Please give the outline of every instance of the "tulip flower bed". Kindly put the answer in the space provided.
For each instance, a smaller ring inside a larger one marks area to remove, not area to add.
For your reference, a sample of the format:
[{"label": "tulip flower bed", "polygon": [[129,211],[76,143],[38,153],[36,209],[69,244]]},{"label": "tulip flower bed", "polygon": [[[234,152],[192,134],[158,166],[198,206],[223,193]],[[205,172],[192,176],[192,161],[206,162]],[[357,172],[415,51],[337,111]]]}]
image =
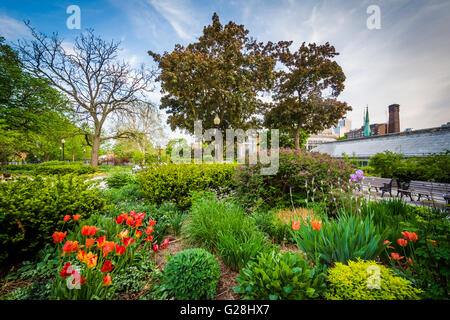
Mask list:
[{"label": "tulip flower bed", "polygon": [[64,221],[68,223],[72,222],[69,233],[57,231],[53,233],[54,243],[57,247],[57,253],[60,258],[58,268],[55,273],[56,280],[52,284],[50,299],[104,299],[112,297],[114,288],[111,284],[114,280],[114,275],[124,269],[129,268],[136,254],[137,250],[150,251],[154,253],[161,249],[165,249],[169,243],[167,237],[161,244],[155,243],[153,232],[157,221],[150,219],[146,220],[146,213],[132,211],[128,213],[123,213],[114,218],[118,232],[114,234],[108,234],[95,226],[83,224],[78,215],[64,217]]}]

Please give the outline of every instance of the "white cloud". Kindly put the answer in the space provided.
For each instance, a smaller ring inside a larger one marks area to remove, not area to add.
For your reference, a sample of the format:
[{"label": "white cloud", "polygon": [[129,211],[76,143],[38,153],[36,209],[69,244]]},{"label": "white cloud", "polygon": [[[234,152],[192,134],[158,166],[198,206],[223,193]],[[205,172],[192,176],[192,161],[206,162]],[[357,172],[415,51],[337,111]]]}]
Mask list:
[{"label": "white cloud", "polygon": [[179,37],[185,40],[190,40],[194,39],[193,30],[197,26],[197,22],[195,21],[194,16],[189,6],[186,5],[186,3],[178,0],[165,0],[161,1],[155,0],[149,0],[153,7],[168,21]]},{"label": "white cloud", "polygon": [[24,22],[15,19],[4,14],[0,14],[0,35],[4,37],[10,41],[15,40],[19,38],[25,37],[29,37],[30,33]]}]

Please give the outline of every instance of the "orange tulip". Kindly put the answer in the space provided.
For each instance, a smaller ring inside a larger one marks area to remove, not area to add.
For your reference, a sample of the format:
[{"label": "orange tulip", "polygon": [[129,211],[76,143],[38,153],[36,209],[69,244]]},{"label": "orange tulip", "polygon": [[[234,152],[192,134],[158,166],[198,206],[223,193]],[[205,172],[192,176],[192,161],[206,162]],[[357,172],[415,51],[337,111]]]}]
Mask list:
[{"label": "orange tulip", "polygon": [[128,230],[124,230],[120,232],[117,236],[121,239],[122,239],[128,236]]},{"label": "orange tulip", "polygon": [[80,215],[74,215],[72,216],[74,220],[74,221],[78,221],[80,217]]},{"label": "orange tulip", "polygon": [[149,219],[149,226],[153,227],[156,223],[156,221],[151,219]]},{"label": "orange tulip", "polygon": [[81,228],[81,232],[83,236],[93,236],[101,229],[94,227],[96,226],[84,226]]},{"label": "orange tulip", "polygon": [[292,224],[292,229],[296,231],[300,228],[301,224],[301,222],[299,221],[293,221]]},{"label": "orange tulip", "polygon": [[56,232],[58,231],[54,232],[52,236],[54,241],[54,243],[59,243],[63,241],[65,237],[67,232]]},{"label": "orange tulip", "polygon": [[150,235],[153,231],[154,230],[153,227],[149,226],[150,227],[147,227],[145,231],[147,235]]},{"label": "orange tulip", "polygon": [[142,236],[143,232],[138,230],[137,229],[135,233],[136,237],[136,238],[140,238]]},{"label": "orange tulip", "polygon": [[321,229],[322,224],[321,221],[315,220],[313,221],[311,221],[311,225],[313,229],[317,230],[317,231]]},{"label": "orange tulip", "polygon": [[408,242],[407,241],[407,240],[399,238],[397,241],[398,244],[403,247],[406,247]]},{"label": "orange tulip", "polygon": [[108,274],[104,276],[103,281],[103,285],[105,286],[109,286],[111,283],[111,276]]},{"label": "orange tulip", "polygon": [[98,249],[101,250],[102,250],[103,247],[106,241],[106,236],[102,236],[104,237],[100,237],[96,240]]},{"label": "orange tulip", "polygon": [[385,240],[383,243],[384,247],[386,245],[388,245],[392,243],[388,240]]},{"label": "orange tulip", "polygon": [[408,265],[409,263],[412,267],[413,266],[413,262],[411,258],[407,258]]},{"label": "orange tulip", "polygon": [[69,215],[65,215],[63,219],[65,222],[69,221],[71,218],[71,216]]}]

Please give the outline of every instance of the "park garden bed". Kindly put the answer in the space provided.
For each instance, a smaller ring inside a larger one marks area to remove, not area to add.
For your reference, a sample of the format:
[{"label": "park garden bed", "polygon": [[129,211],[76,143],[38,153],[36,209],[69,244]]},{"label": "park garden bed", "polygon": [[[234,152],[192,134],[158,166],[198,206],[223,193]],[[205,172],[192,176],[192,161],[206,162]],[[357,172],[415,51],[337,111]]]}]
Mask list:
[{"label": "park garden bed", "polygon": [[[173,194],[161,193],[161,200],[148,198],[148,186],[141,187],[149,173],[143,173],[136,177],[129,173],[108,176],[105,190],[98,190],[93,183],[67,176],[46,179],[38,189],[36,180],[3,183],[0,190],[9,199],[0,204],[3,211],[1,232],[7,255],[2,255],[3,279],[0,294],[3,299],[123,299],[127,300],[192,299],[303,299],[380,299],[385,300],[446,299],[448,294],[449,230],[448,214],[441,210],[411,206],[398,199],[368,201],[361,193],[360,184],[364,174],[345,163],[312,154],[287,152],[280,158],[281,176],[259,177],[255,166],[240,166],[232,173],[238,183],[249,183],[248,189],[231,184],[226,185],[198,183],[180,200]],[[201,165],[196,168],[196,175],[216,175],[221,166],[204,169]],[[185,189],[184,172],[181,166],[171,183]],[[163,175],[154,180],[153,191],[168,187]],[[159,174],[174,174],[165,168]],[[288,173],[291,179],[278,180]],[[224,167],[224,176],[228,175],[229,167]],[[272,190],[264,194],[264,188]]]}]

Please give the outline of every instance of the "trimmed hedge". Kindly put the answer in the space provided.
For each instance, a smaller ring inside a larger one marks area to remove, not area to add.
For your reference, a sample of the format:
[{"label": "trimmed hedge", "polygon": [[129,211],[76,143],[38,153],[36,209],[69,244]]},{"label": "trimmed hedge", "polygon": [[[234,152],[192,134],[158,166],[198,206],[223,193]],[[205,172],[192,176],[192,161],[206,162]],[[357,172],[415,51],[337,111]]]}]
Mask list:
[{"label": "trimmed hedge", "polygon": [[69,176],[54,178],[49,177],[45,178],[38,177],[31,180],[20,178],[14,182],[0,183],[0,241],[2,248],[0,255],[0,263],[6,261],[11,262],[32,256],[44,245],[52,241],[52,232],[57,231],[63,231],[63,216],[68,215],[79,214],[84,219],[93,214],[102,213],[106,206],[106,200],[102,198],[99,189],[90,188],[91,183],[85,183],[81,178]]},{"label": "trimmed hedge", "polygon": [[85,165],[80,162],[70,163],[54,161],[40,164],[7,165],[7,171],[22,172],[27,174],[36,175],[59,175],[76,174],[78,175],[95,173],[96,169],[89,165]]},{"label": "trimmed hedge", "polygon": [[151,204],[161,204],[165,202],[175,202],[180,208],[185,209],[191,205],[192,198],[189,192],[196,191],[204,191],[210,189],[216,189],[220,187],[228,187],[233,185],[232,179],[236,165],[232,164],[169,164],[165,165],[157,165],[150,168],[147,171],[139,173],[138,177],[142,194]]}]

